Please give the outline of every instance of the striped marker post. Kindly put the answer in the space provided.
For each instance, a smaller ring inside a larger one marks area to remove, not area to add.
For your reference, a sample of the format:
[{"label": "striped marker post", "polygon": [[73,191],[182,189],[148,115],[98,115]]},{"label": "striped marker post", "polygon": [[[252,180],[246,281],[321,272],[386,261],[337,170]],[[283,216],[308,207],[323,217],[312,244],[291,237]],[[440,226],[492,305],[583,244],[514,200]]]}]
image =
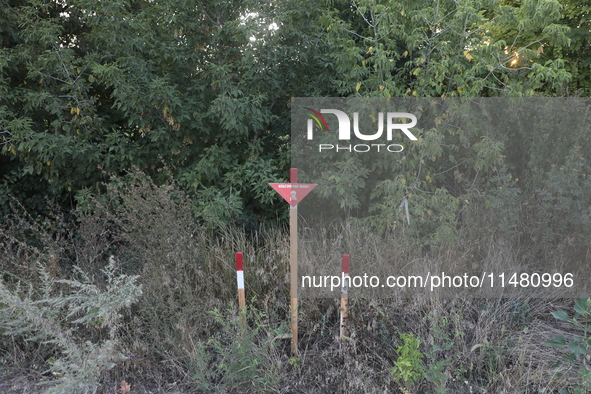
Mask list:
[{"label": "striped marker post", "polygon": [[243,262],[243,256],[242,252],[236,252],[236,264],[237,280],[237,284],[238,296],[239,306],[241,313],[245,310],[245,292],[244,285]]},{"label": "striped marker post", "polygon": [[341,296],[341,305],[340,310],[341,314],[340,325],[340,336],[341,340],[344,339],[346,326],[346,321],[348,314],[348,295],[349,273],[349,268],[350,256],[347,254],[343,254],[342,259],[342,280],[343,280]]}]

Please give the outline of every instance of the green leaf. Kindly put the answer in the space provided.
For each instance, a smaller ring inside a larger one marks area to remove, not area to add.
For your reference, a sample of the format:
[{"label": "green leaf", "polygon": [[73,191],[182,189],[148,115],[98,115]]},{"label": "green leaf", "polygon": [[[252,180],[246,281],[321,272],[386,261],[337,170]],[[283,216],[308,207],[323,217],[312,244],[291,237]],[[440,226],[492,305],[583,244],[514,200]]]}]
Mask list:
[{"label": "green leaf", "polygon": [[580,299],[575,300],[574,310],[578,313],[582,315],[585,315],[589,313],[589,299],[582,298]]},{"label": "green leaf", "polygon": [[556,318],[556,319],[564,321],[568,321],[569,319],[569,318],[566,312],[562,311],[558,311],[550,313]]},{"label": "green leaf", "polygon": [[584,356],[587,352],[587,350],[585,346],[579,342],[571,341],[568,345],[569,350],[576,356]]},{"label": "green leaf", "polygon": [[564,337],[559,335],[555,335],[552,339],[545,342],[546,345],[561,349],[566,348],[566,341]]}]

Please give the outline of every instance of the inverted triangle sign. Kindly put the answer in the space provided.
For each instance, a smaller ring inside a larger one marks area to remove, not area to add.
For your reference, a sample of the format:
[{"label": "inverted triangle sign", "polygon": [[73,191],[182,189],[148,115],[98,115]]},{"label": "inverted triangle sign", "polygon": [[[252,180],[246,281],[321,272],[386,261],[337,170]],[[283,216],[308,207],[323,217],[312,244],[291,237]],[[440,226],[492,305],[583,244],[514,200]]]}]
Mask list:
[{"label": "inverted triangle sign", "polygon": [[270,183],[271,187],[272,187],[293,207],[295,207],[317,184],[286,183],[285,183]]}]

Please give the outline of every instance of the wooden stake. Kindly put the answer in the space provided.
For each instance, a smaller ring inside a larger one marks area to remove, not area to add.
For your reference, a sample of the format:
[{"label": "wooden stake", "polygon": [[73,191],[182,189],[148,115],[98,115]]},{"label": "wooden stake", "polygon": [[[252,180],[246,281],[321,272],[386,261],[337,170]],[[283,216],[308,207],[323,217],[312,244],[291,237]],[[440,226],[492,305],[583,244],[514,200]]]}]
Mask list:
[{"label": "wooden stake", "polygon": [[340,337],[342,341],[346,334],[346,321],[348,314],[348,300],[349,270],[349,266],[350,256],[347,254],[343,254],[342,259],[342,281],[343,279],[341,298],[341,305],[340,310],[341,314],[340,327]]},{"label": "wooden stake", "polygon": [[243,326],[245,322],[245,307],[246,309],[245,298],[244,280],[243,269],[243,256],[242,252],[236,252],[236,261],[237,283],[238,299],[239,303],[240,319]]},{"label": "wooden stake", "polygon": [[270,186],[274,188],[290,205],[290,323],[292,335],[291,336],[291,349],[294,356],[298,355],[298,295],[297,291],[298,275],[298,260],[297,256],[298,242],[298,222],[297,205],[309,192],[313,190],[316,184],[297,184],[298,176],[296,168],[291,168],[290,173],[290,183],[270,183]]},{"label": "wooden stake", "polygon": [[[290,206],[290,293],[291,331],[292,335],[291,340],[291,352],[294,357],[298,357],[298,306],[297,283],[298,262],[297,257],[298,231],[298,224],[297,205],[293,206]],[[290,173],[290,183],[294,184],[297,183],[298,174],[296,168],[291,168]]]}]

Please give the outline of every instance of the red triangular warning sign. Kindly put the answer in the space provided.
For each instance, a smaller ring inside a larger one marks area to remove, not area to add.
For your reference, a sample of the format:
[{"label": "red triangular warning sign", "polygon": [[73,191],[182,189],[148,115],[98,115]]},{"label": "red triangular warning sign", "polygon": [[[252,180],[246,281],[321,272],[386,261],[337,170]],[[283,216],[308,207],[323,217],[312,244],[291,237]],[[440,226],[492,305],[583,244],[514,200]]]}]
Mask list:
[{"label": "red triangular warning sign", "polygon": [[289,183],[270,183],[271,187],[273,187],[293,208],[318,184],[311,184]]}]

